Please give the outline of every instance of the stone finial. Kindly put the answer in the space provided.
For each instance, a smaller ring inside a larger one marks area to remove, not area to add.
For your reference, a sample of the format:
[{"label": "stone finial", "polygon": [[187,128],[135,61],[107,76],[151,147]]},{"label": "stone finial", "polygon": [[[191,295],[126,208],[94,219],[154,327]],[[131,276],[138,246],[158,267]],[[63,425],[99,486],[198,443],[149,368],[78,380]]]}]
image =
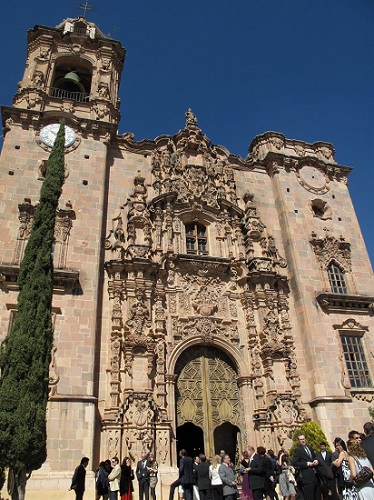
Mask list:
[{"label": "stone finial", "polygon": [[196,115],[192,112],[191,108],[188,108],[187,112],[185,113],[186,123],[186,128],[187,128],[191,125],[198,126]]}]

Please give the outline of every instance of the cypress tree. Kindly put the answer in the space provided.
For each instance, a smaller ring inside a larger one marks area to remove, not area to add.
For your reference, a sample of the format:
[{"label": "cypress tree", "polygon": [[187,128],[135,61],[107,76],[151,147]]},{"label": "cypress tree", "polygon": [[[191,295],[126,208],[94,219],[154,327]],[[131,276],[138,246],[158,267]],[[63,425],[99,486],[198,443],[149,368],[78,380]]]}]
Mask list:
[{"label": "cypress tree", "polygon": [[10,333],[1,346],[0,359],[0,467],[8,467],[10,476],[14,479],[13,500],[23,500],[25,492],[26,481],[32,471],[39,469],[46,459],[46,409],[48,398],[49,369],[53,339],[52,318],[51,314],[53,289],[53,250],[55,217],[64,179],[64,125],[62,122],[50,155],[44,181],[41,190],[39,203],[35,212],[30,236],[20,268],[18,280],[19,290],[16,312]]}]

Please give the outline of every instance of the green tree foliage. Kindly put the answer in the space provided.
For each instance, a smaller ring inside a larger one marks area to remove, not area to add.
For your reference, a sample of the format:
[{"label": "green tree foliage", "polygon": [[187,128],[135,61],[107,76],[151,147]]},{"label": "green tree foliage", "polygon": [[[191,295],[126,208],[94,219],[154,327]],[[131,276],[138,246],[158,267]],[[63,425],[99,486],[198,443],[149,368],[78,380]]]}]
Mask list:
[{"label": "green tree foliage", "polygon": [[298,437],[300,434],[304,434],[306,438],[307,443],[314,451],[316,454],[320,449],[320,443],[323,442],[327,443],[327,451],[332,451],[329,445],[326,437],[320,426],[314,421],[305,422],[300,428],[295,429],[292,440],[294,441],[290,450],[290,455],[292,458],[296,449],[299,444]]},{"label": "green tree foliage", "polygon": [[[64,127],[62,123],[48,161],[48,166],[41,190],[39,204],[35,212],[30,236],[21,265],[18,279],[19,289],[17,310],[10,333],[1,346],[0,359],[1,376],[0,383],[0,467],[9,467],[13,473],[16,486],[21,482],[21,478],[41,467],[46,458],[46,409],[48,393],[49,369],[53,339],[53,334],[51,312],[53,288],[53,265],[52,256],[54,236],[55,215],[64,180]],[[19,497],[15,494],[12,498],[22,498],[21,493]]]},{"label": "green tree foliage", "polygon": [[374,422],[374,409],[373,407],[369,407],[368,410],[371,420],[372,421]]}]

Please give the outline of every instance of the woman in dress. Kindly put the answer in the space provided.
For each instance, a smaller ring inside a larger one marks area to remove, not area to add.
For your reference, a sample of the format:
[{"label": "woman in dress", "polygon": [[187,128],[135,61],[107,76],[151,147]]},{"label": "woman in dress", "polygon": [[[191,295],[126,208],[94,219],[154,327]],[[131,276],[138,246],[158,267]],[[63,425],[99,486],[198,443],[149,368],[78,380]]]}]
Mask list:
[{"label": "woman in dress", "polygon": [[[353,480],[363,467],[368,467],[374,472],[373,468],[371,464],[366,455],[365,451],[357,441],[353,439],[350,439],[347,444],[348,451],[349,453],[348,460],[351,476]],[[360,487],[357,487],[358,497],[359,500],[374,500],[374,485],[373,480],[370,480],[364,484]]]},{"label": "woman in dress", "polygon": [[295,470],[291,464],[287,453],[283,450],[281,450],[278,455],[278,460],[277,464],[279,468],[280,472],[279,479],[279,489],[282,496],[284,500],[295,500],[296,495],[296,491],[295,486],[296,482],[294,474],[295,474]]},{"label": "woman in dress", "polygon": [[221,464],[221,458],[219,455],[215,455],[212,460],[209,470],[209,476],[211,480],[213,500],[223,500],[223,486],[222,481],[219,474],[219,468]]},{"label": "woman in dress", "polygon": [[344,481],[342,485],[342,492],[343,500],[358,500],[358,496],[356,488],[353,485],[351,481],[351,474],[348,460],[349,456],[347,450],[345,442],[340,438],[335,438],[334,443],[336,450],[339,454],[338,458],[333,461],[333,465],[338,469],[341,469],[342,475]]},{"label": "woman in dress", "polygon": [[149,473],[149,483],[151,496],[152,500],[156,500],[156,495],[155,490],[158,480],[157,473],[158,475],[158,464],[154,458],[154,454],[149,454],[148,463],[148,465],[147,469]]},{"label": "woman in dress", "polygon": [[240,463],[241,467],[240,468],[240,472],[242,476],[242,481],[241,500],[253,500],[253,495],[249,485],[248,476],[249,469],[250,465],[249,466],[250,459],[249,455],[247,451],[244,451],[242,455],[242,459]]},{"label": "woman in dress", "polygon": [[121,469],[120,488],[120,496],[121,500],[132,500],[132,493],[134,490],[133,486],[134,472],[131,466],[131,462],[129,457],[125,457],[122,463]]}]

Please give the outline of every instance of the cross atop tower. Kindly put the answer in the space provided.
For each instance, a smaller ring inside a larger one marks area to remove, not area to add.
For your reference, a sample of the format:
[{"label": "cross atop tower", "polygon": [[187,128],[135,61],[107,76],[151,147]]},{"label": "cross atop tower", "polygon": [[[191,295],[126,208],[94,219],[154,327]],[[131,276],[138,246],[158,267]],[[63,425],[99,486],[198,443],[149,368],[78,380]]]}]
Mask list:
[{"label": "cross atop tower", "polygon": [[84,0],[86,1],[77,5],[78,9],[82,10],[83,12],[83,18],[86,18],[86,15],[87,11],[96,11],[97,9],[96,7],[90,4],[89,4],[88,0]]}]

